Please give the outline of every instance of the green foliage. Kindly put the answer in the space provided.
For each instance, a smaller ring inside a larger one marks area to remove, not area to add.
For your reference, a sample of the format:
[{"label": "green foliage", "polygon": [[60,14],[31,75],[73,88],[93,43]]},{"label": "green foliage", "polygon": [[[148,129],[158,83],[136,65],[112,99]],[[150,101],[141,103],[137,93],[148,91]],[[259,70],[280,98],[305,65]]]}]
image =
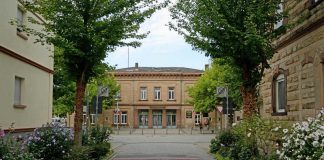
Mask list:
[{"label": "green foliage", "polygon": [[188,102],[194,105],[196,110],[206,112],[208,112],[215,109],[215,104],[220,104],[221,99],[217,97],[216,92],[216,88],[219,86],[223,86],[227,85],[229,89],[229,95],[239,107],[242,102],[242,99],[239,91],[239,87],[241,83],[241,79],[237,72],[237,70],[230,66],[221,59],[215,59],[212,64],[211,68],[207,69],[204,73],[196,83],[194,86],[188,88],[188,93],[192,99]]},{"label": "green foliage", "polygon": [[27,151],[27,150],[24,143],[25,143],[24,139],[21,137],[15,137],[10,134],[5,135],[7,136],[1,137],[0,138],[0,159],[7,160],[33,160],[35,159],[33,155]]},{"label": "green foliage", "polygon": [[91,127],[89,131],[84,131],[83,136],[83,145],[88,145],[104,143],[108,143],[109,141],[109,137],[112,132],[113,131],[109,128],[105,127],[101,127],[98,125]]},{"label": "green foliage", "polygon": [[279,128],[286,125],[285,123],[277,122],[273,120],[266,120],[255,116],[250,119],[242,121],[242,122],[232,128],[232,130],[221,133],[220,136],[211,141],[210,150],[211,153],[215,153],[225,158],[245,160],[253,159],[258,160],[263,160],[278,159],[278,157],[275,153],[276,148],[281,142],[281,138],[280,138],[283,134],[283,132],[279,132]]},{"label": "green foliage", "polygon": [[[53,44],[62,51],[62,62],[66,70],[67,75],[71,81],[76,82],[76,91],[75,106],[76,110],[75,121],[75,130],[74,135],[76,144],[81,146],[81,114],[83,106],[83,102],[86,85],[92,77],[102,74],[100,69],[107,54],[113,51],[120,46],[131,46],[136,47],[140,46],[140,40],[146,37],[148,33],[137,34],[141,24],[157,10],[167,5],[169,1],[159,2],[155,0],[138,0],[134,1],[124,0],[80,0],[76,1],[58,0],[22,0],[22,3],[27,10],[40,15],[47,21],[42,23],[29,16],[29,21],[35,24],[39,24],[43,26],[43,30],[41,31],[23,26],[17,26],[24,31],[36,36],[36,42]],[[124,40],[131,40],[127,42]]]},{"label": "green foliage", "polygon": [[33,154],[36,158],[41,159],[53,160],[60,159],[68,159],[73,144],[72,140],[72,136],[69,130],[58,126],[47,125],[47,126],[39,128],[34,131],[33,135],[28,138],[28,144],[27,144],[29,152]]},{"label": "green foliage", "polygon": [[193,46],[193,48],[204,52],[213,58],[217,58],[230,59],[230,65],[243,71],[248,71],[250,80],[244,79],[244,86],[253,88],[260,80],[262,76],[264,68],[269,67],[267,60],[271,58],[275,51],[272,45],[272,40],[280,35],[284,31],[285,25],[275,30],[273,28],[274,24],[285,16],[285,13],[278,13],[276,12],[282,0],[257,0],[253,1],[245,0],[236,0],[232,1],[224,0],[211,1],[203,0],[179,0],[170,10],[172,14],[172,18],[177,21],[174,23],[170,23],[170,27],[179,32],[179,34],[183,35],[186,41]]},{"label": "green foliage", "polygon": [[87,156],[93,159],[100,159],[100,158],[105,156],[111,151],[111,147],[109,141],[109,137],[112,131],[110,128],[104,127],[100,127],[98,124],[97,126],[91,127],[89,131],[87,131],[83,132],[82,140],[83,146],[83,147],[87,148],[85,154],[89,155]]},{"label": "green foliage", "polygon": [[169,23],[170,28],[176,31],[185,38],[186,42],[192,45],[195,50],[201,51],[212,58],[220,58],[227,62],[231,67],[239,70],[242,81],[240,90],[243,98],[243,105],[244,117],[248,118],[257,112],[256,97],[256,86],[261,80],[264,70],[270,67],[268,61],[276,51],[272,43],[273,40],[282,34],[286,30],[286,26],[284,25],[274,30],[274,24],[282,19],[287,13],[280,13],[276,12],[280,3],[286,3],[281,0],[179,0],[170,8],[171,16],[174,21]]}]

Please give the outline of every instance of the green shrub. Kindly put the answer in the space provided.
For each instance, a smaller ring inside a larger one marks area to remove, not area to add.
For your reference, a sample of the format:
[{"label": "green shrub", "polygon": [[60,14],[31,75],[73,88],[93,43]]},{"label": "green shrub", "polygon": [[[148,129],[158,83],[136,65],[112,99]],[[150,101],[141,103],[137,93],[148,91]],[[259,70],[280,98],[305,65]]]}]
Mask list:
[{"label": "green shrub", "polygon": [[55,125],[47,125],[47,126],[36,129],[32,135],[28,138],[28,143],[27,145],[30,153],[32,153],[36,158],[41,159],[51,160],[64,159],[68,159],[69,154],[71,151],[73,144],[72,137],[69,130]]},{"label": "green shrub", "polygon": [[35,159],[33,155],[27,151],[27,150],[24,143],[25,143],[23,137],[14,137],[9,134],[3,137],[0,137],[0,159],[7,160],[33,160]]},{"label": "green shrub", "polygon": [[110,152],[111,148],[109,141],[109,138],[112,131],[111,129],[106,127],[94,126],[87,132],[88,131],[83,132],[82,139],[82,145],[88,148],[87,153],[88,151],[88,157],[92,159],[99,159],[105,156]]},{"label": "green shrub", "polygon": [[266,120],[256,116],[246,120],[235,126],[229,131],[224,132],[220,134],[218,138],[211,141],[210,150],[211,153],[216,153],[220,155],[225,158],[245,160],[267,160],[276,159],[279,157],[274,155],[277,145],[283,140],[280,138],[283,132],[278,132],[278,128],[287,124],[277,122],[273,120]]}]

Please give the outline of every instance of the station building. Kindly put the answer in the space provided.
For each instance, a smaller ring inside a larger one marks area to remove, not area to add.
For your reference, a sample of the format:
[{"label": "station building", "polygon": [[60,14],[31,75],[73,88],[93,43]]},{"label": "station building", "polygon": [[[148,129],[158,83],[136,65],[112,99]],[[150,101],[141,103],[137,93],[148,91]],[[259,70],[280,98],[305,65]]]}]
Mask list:
[{"label": "station building", "polygon": [[117,104],[110,109],[104,110],[99,121],[102,124],[110,126],[115,126],[118,124],[119,126],[135,128],[184,128],[197,127],[201,123],[205,124],[207,120],[211,121],[215,119],[214,113],[203,113],[195,112],[192,105],[188,104],[189,96],[187,92],[187,88],[194,85],[195,83],[204,72],[201,70],[179,67],[139,67],[137,62],[134,67],[119,69],[112,73],[120,87],[120,91],[118,105]]}]

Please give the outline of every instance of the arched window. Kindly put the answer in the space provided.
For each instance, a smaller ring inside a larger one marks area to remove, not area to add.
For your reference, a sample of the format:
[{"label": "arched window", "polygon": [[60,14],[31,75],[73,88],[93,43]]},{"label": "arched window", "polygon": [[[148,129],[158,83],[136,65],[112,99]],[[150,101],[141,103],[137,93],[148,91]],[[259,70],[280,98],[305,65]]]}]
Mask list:
[{"label": "arched window", "polygon": [[281,74],[277,77],[276,82],[276,112],[283,113],[281,112],[285,112],[285,81],[284,74]]},{"label": "arched window", "polygon": [[281,70],[275,75],[273,79],[272,94],[272,99],[273,115],[286,115],[287,110],[286,109],[286,77],[283,71]]}]

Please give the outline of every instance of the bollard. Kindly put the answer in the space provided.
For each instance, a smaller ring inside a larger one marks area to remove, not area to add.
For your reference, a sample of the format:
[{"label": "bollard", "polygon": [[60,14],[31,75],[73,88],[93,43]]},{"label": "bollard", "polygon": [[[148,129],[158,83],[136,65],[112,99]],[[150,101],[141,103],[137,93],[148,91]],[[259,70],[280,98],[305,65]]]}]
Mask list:
[{"label": "bollard", "polygon": [[129,134],[131,135],[132,131],[132,128],[130,128],[130,130]]},{"label": "bollard", "polygon": [[154,136],[155,134],[155,127],[154,129]]}]

